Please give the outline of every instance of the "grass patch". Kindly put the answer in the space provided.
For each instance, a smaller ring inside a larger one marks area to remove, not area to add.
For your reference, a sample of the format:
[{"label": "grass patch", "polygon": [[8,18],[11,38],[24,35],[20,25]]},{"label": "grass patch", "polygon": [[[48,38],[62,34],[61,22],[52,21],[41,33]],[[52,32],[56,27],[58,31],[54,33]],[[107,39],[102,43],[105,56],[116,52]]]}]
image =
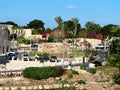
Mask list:
[{"label": "grass patch", "polygon": [[33,51],[35,52],[31,51],[33,52],[29,52],[30,57],[31,56],[35,56],[36,53],[37,55],[37,52]]},{"label": "grass patch", "polygon": [[119,72],[118,68],[109,66],[98,66],[100,67],[96,67],[97,72],[98,71],[101,71],[105,73],[105,74],[108,73],[115,74],[113,73]]},{"label": "grass patch", "polygon": [[78,80],[77,83],[80,84],[85,84],[87,83],[83,80]]},{"label": "grass patch", "polygon": [[[72,52],[68,55],[67,53],[64,53],[64,58],[67,58],[67,56],[71,56],[73,58],[75,55],[76,53],[76,57],[80,57],[85,55],[85,52],[81,51],[75,51],[77,52]],[[61,58],[63,54],[62,52],[60,53],[51,53],[50,56],[54,55],[58,57],[59,58]]]},{"label": "grass patch", "polygon": [[[81,51],[75,51],[77,52],[72,52],[68,55],[67,53],[64,53],[64,58],[67,58],[68,56],[72,58],[75,57],[75,53],[76,55],[76,57],[80,57],[85,55],[85,52]],[[57,56],[58,58],[62,58],[63,53],[61,52],[59,53],[48,53],[49,56]],[[29,54],[31,57],[36,56],[34,55],[40,52],[31,51],[33,52],[29,52]],[[41,52],[40,54],[42,54]]]}]

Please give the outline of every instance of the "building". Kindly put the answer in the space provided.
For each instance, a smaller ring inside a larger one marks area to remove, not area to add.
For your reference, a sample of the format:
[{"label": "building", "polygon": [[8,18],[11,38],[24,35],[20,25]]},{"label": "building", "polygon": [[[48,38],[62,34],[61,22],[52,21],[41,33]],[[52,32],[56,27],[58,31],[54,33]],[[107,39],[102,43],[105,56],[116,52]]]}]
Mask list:
[{"label": "building", "polygon": [[8,36],[10,32],[9,31],[8,26],[3,24],[0,24],[0,54],[7,54],[5,53],[9,52],[10,48],[10,44],[8,40]]}]

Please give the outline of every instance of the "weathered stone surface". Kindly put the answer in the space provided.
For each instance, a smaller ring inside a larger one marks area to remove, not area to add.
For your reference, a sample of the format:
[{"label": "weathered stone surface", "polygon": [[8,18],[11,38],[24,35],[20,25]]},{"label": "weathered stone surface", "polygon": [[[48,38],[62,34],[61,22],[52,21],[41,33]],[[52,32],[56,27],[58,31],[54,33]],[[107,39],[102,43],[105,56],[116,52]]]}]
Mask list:
[{"label": "weathered stone surface", "polygon": [[56,77],[55,79],[57,80],[61,80],[61,77]]}]

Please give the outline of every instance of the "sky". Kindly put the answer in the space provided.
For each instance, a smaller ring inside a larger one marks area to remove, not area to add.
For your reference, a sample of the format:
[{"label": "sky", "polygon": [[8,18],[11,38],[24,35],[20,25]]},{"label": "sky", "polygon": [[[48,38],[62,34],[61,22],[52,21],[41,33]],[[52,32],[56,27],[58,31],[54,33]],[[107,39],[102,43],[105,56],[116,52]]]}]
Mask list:
[{"label": "sky", "polygon": [[102,26],[109,24],[113,24],[120,25],[120,0],[0,0],[0,22],[12,21],[22,26],[26,25],[31,21],[35,19],[37,19],[42,20],[45,24],[45,28],[53,28],[57,27],[57,23],[55,21],[55,17],[58,16],[62,16],[60,17],[64,20],[62,21],[67,21],[71,19],[72,18],[78,18],[80,23],[82,27],[84,27],[86,22],[91,21],[95,23],[99,24]]}]

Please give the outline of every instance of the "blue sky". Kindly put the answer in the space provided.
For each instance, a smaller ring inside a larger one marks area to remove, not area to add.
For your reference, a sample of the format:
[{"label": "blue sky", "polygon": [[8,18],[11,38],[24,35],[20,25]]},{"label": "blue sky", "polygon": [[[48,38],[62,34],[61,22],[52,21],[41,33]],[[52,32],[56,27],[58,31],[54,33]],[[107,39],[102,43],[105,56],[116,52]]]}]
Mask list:
[{"label": "blue sky", "polygon": [[62,16],[60,17],[64,20],[63,21],[71,20],[70,19],[75,17],[79,19],[79,22],[83,28],[85,24],[85,23],[89,21],[92,21],[101,25],[102,26],[109,24],[115,24],[120,25],[120,0],[0,0],[0,22],[12,21],[18,24],[19,25],[24,25],[28,24],[31,21],[35,19],[37,19],[42,20],[45,24],[45,28],[51,27],[49,28],[55,28],[57,25],[54,19],[57,16]]}]

